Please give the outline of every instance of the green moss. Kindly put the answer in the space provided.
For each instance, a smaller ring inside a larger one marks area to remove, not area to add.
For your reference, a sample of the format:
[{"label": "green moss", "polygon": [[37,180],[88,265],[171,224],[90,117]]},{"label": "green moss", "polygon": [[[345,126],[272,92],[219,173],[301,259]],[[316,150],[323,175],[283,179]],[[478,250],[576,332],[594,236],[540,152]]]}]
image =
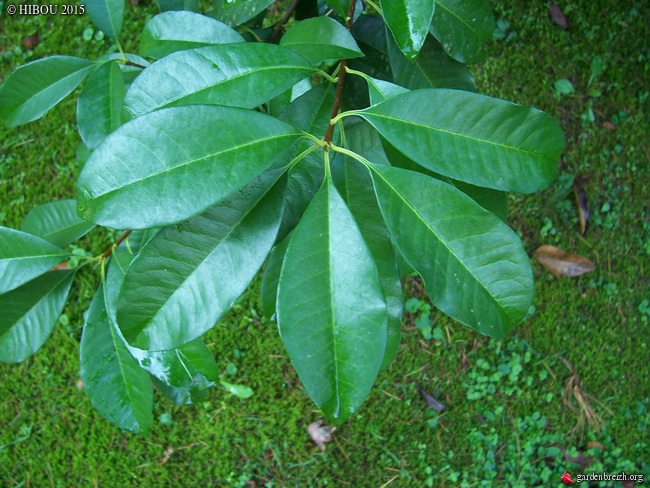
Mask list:
[{"label": "green moss", "polygon": [[[510,22],[511,39],[490,42],[488,62],[473,68],[481,92],[539,107],[559,118],[569,140],[555,184],[540,195],[511,197],[509,223],[520,233],[529,252],[544,242],[584,255],[596,263],[598,269],[578,279],[556,279],[534,262],[536,285],[535,312],[509,339],[499,342],[482,337],[434,312],[435,325],[444,333],[445,341],[426,341],[407,313],[399,356],[380,377],[363,408],[337,432],[324,454],[308,439],[307,425],[321,417],[300,385],[273,325],[262,319],[256,283],[206,338],[226,379],[252,387],[255,395],[244,402],[216,388],[202,404],[180,408],[156,397],[155,424],[148,436],[121,432],[96,414],[78,383],[78,352],[83,316],[97,283],[97,270],[84,269],[64,312],[70,321],[59,325],[41,352],[19,365],[0,365],[0,479],[6,486],[248,486],[250,480],[261,486],[432,486],[527,486],[556,483],[563,472],[621,471],[650,474],[647,458],[650,402],[649,319],[638,306],[650,297],[647,276],[650,235],[647,202],[650,161],[647,152],[650,56],[647,46],[649,11],[632,2],[572,2],[562,6],[573,29],[566,33],[549,21],[546,4],[513,0],[496,5],[496,16]],[[75,149],[79,141],[74,124],[75,101],[71,97],[36,123],[0,132],[0,225],[17,227],[32,205],[75,196]],[[0,68],[3,77],[21,63],[49,55],[64,54],[95,58],[112,48],[109,40],[84,40],[84,30],[92,26],[86,17],[5,17],[3,38]],[[575,429],[580,417],[561,402],[572,373],[559,356],[565,358],[573,367],[603,424]],[[582,177],[592,213],[590,230],[580,237],[571,181]],[[597,121],[585,124],[580,116],[590,103],[587,91],[591,63],[596,54],[604,59],[606,68],[594,83],[603,94],[592,102]],[[129,2],[125,32],[134,32],[124,49],[135,51],[138,30],[155,6],[133,7]],[[98,254],[110,243],[110,234],[96,229],[78,245]],[[576,90],[571,96],[555,97],[552,88],[558,78],[569,78]],[[32,54],[17,52],[23,37],[38,31],[41,41]],[[441,414],[427,408],[418,390],[426,390],[447,406]],[[593,458],[586,470],[566,460],[558,446],[574,458],[580,452]],[[603,127],[605,120],[616,125],[615,132]],[[226,372],[230,363],[237,367],[234,376]]]}]

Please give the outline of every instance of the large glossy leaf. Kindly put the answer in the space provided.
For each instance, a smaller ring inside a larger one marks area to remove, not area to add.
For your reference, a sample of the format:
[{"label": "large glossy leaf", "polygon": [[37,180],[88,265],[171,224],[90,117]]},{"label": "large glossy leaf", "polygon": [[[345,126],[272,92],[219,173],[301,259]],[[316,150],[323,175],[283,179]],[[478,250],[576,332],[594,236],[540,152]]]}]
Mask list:
[{"label": "large glossy leaf", "polygon": [[122,27],[125,8],[125,0],[94,0],[85,4],[85,11],[95,25],[112,39],[118,41]]},{"label": "large glossy leaf", "polygon": [[[163,383],[172,388],[187,390],[190,399],[192,392],[203,390],[216,383],[219,375],[219,371],[213,356],[202,341],[198,339],[187,343],[177,349],[161,351],[151,351],[139,349],[129,345],[123,337],[117,324],[116,311],[119,292],[124,280],[124,276],[135,256],[130,251],[137,252],[141,247],[138,242],[128,246],[121,245],[113,252],[109,269],[104,286],[107,312],[112,326],[131,354],[138,362],[140,366]],[[138,240],[147,242],[145,234]]]},{"label": "large glossy leaf", "polygon": [[83,141],[90,150],[95,149],[103,139],[121,125],[121,112],[126,90],[125,84],[121,70],[116,61],[106,63],[91,74],[77,101],[77,120],[79,133]]},{"label": "large glossy leaf", "polygon": [[451,317],[488,336],[503,337],[527,314],[534,292],[533,277],[528,257],[521,242],[513,231],[495,216],[481,207],[453,186],[419,173],[385,166],[373,166],[373,180],[383,216],[397,247],[409,263],[424,279],[428,293],[435,305]]},{"label": "large glossy leaf", "polygon": [[282,210],[282,186],[273,184],[277,175],[265,175],[224,202],[180,225],[163,229],[145,246],[128,270],[117,304],[117,322],[127,341],[135,347],[153,350],[173,349],[199,337],[212,327],[242,293],[261,267],[273,245],[276,237]]},{"label": "large glossy leaf", "polygon": [[346,18],[348,12],[350,7],[350,0],[328,0],[327,3],[331,8],[343,18]]},{"label": "large glossy leaf", "polygon": [[556,173],[559,157],[564,147],[564,135],[556,120],[539,110],[468,92],[443,89],[416,90],[394,97],[382,103],[355,113],[366,119],[396,148],[422,166],[443,175],[480,186],[502,190],[530,193],[543,189],[551,183]]},{"label": "large glossy leaf", "polygon": [[184,11],[169,11],[153,17],[145,26],[140,38],[139,53],[143,56],[148,56],[156,58],[160,58],[177,51],[191,49],[214,44],[233,43],[243,42],[244,40],[238,33],[225,24],[214,19],[200,14]]},{"label": "large glossy leaf", "polygon": [[281,240],[296,226],[320,187],[324,178],[325,173],[323,156],[322,152],[317,150],[309,154],[289,169],[284,199],[285,203],[280,229],[278,233],[278,239]]},{"label": "large glossy leaf", "polygon": [[231,26],[237,26],[251,19],[270,5],[274,0],[214,0],[212,14],[216,19]]},{"label": "large glossy leaf", "polygon": [[69,255],[65,251],[43,239],[28,233],[0,226],[0,294],[11,290],[42,274],[65,259]]},{"label": "large glossy leaf", "polygon": [[199,12],[200,9],[199,0],[156,0],[161,12],[172,11],[183,11],[183,10],[195,12]]},{"label": "large glossy leaf", "polygon": [[[316,150],[305,157],[290,168],[285,193],[285,203],[282,222],[279,233],[279,238],[283,239],[296,225],[321,185],[325,174],[323,154],[321,150]],[[324,137],[330,118],[335,96],[333,85],[322,83],[304,94],[295,100],[279,115],[280,119],[303,131],[308,132],[320,138]],[[296,151],[296,155],[305,149],[312,142],[304,141]],[[338,130],[334,135],[335,141],[338,136]]]},{"label": "large glossy leaf", "polygon": [[9,75],[0,88],[0,117],[4,119],[7,126],[12,127],[28,123],[41,117],[49,110],[74,90],[86,77],[94,65],[92,61],[70,56],[53,56],[22,65]]},{"label": "large glossy leaf", "polygon": [[21,225],[21,231],[29,233],[38,236],[56,246],[63,247],[80,238],[93,228],[94,224],[88,222],[81,219],[77,216],[76,209],[77,205],[76,200],[62,200],[44,204],[33,208],[24,219]]},{"label": "large glossy leaf", "polygon": [[436,0],[381,0],[380,3],[384,19],[391,32],[399,48],[404,55],[411,60],[415,58],[423,45],[432,19],[434,15],[434,11],[436,4]]},{"label": "large glossy leaf", "polygon": [[273,248],[269,255],[265,265],[260,290],[263,310],[266,317],[269,321],[275,320],[277,293],[280,274],[287,247],[291,237],[290,234]]},{"label": "large glossy leaf", "polygon": [[[384,149],[384,153],[390,162],[390,165],[422,173],[445,182],[454,186],[469,196],[480,205],[493,213],[505,222],[508,215],[508,200],[507,193],[503,191],[477,186],[447,177],[426,169],[416,163],[400,152],[384,139],[380,139]],[[375,160],[367,157],[370,161],[375,162]]]},{"label": "large glossy leaf", "polygon": [[446,54],[439,42],[429,35],[426,39],[419,53],[415,58],[410,60],[403,54],[390,36],[387,37],[388,45],[388,53],[391,69],[395,83],[413,90],[424,88],[449,88],[470,91],[476,91],[473,77],[467,66],[456,61]]},{"label": "large glossy leaf", "polygon": [[338,22],[328,17],[317,17],[310,19],[304,20],[291,27],[283,36],[280,44],[299,53],[313,64],[317,64],[323,61],[333,59],[346,59],[364,56],[349,31]]},{"label": "large glossy leaf", "polygon": [[331,182],[328,178],[324,183],[292,235],[280,274],[276,315],[281,336],[291,359],[309,395],[331,421],[341,423],[357,410],[367,395],[380,368],[386,347],[387,327],[387,311],[381,285],[373,258],[349,210]]},{"label": "large glossy leaf", "polygon": [[387,307],[388,319],[386,349],[381,369],[385,369],[397,354],[401,336],[402,313],[404,304],[401,279],[398,265],[389,233],[380,210],[369,173],[365,168],[356,161],[348,157],[336,159],[337,164],[332,165],[333,176],[342,196],[354,218],[375,262]]},{"label": "large glossy leaf", "polygon": [[335,93],[334,86],[328,83],[322,83],[306,92],[294,100],[279,114],[278,118],[296,128],[314,135],[319,138],[324,137],[326,129],[329,124],[332,108],[335,98]]},{"label": "large glossy leaf", "polygon": [[223,44],[182,51],[170,55],[153,64],[134,81],[125,98],[125,112],[131,118],[163,107],[194,104],[212,104],[248,108],[254,108],[290,88],[300,80],[311,75],[315,68],[305,59],[293,51],[273,44],[243,43]]},{"label": "large glossy leaf", "polygon": [[463,63],[474,63],[482,60],[484,56],[484,42],[491,38],[495,25],[488,0],[436,0],[436,9],[431,25],[430,31],[441,43],[446,51],[457,60]]},{"label": "large glossy leaf", "polygon": [[49,272],[7,293],[0,295],[0,346],[0,362],[15,363],[21,362],[38,351],[48,338],[55,326],[63,308],[71,286],[74,270]]},{"label": "large glossy leaf", "polygon": [[140,367],[120,338],[111,323],[107,313],[103,286],[100,286],[90,306],[84,327],[80,347],[80,372],[86,393],[95,409],[105,418],[120,428],[136,432],[147,431],[152,423],[153,390],[149,374]]},{"label": "large glossy leaf", "polygon": [[134,229],[166,225],[186,219],[219,202],[252,180],[265,169],[284,160],[289,155],[288,151],[299,136],[292,127],[272,117],[257,112],[217,106],[187,106],[160,110],[138,118],[124,125],[104,140],[87,161],[78,180],[79,212],[83,218],[109,227]]}]

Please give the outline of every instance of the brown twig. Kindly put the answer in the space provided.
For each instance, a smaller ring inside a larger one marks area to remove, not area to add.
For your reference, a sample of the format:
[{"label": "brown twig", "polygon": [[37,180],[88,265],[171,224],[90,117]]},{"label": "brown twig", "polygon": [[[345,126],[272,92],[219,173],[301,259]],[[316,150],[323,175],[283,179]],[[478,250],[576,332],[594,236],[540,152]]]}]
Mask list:
[{"label": "brown twig", "polygon": [[285,24],[286,24],[297,7],[299,0],[293,0],[287,9],[285,14],[276,27],[273,33],[269,37],[266,42],[269,43],[273,43],[277,39],[281,32]]},{"label": "brown twig", "polygon": [[141,65],[137,63],[132,62],[128,60],[125,60],[124,63],[125,65],[130,66],[136,67],[142,69],[146,69],[146,66]]},{"label": "brown twig", "polygon": [[101,258],[104,259],[108,258],[113,252],[115,248],[116,248],[130,235],[132,231],[131,230],[127,230],[118,238],[112,246],[103,253],[102,252]]},{"label": "brown twig", "polygon": [[[331,122],[331,119],[337,116],[341,105],[342,97],[342,93],[348,60],[345,59],[341,61],[338,76],[338,80],[336,88],[335,101],[332,110],[330,118],[330,122],[327,128],[324,139],[325,143],[331,143],[333,138],[334,126]],[[346,30],[351,31],[353,23],[356,0],[350,0],[350,5],[347,16],[346,23]]]}]

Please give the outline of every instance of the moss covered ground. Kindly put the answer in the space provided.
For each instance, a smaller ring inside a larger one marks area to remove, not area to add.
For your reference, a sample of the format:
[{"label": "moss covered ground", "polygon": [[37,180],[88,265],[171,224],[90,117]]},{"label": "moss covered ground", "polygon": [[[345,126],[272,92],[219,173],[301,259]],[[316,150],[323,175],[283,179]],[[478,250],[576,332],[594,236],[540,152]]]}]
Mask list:
[{"label": "moss covered ground", "polygon": [[[335,435],[324,454],[310,441],[306,426],[321,417],[303,390],[281,344],[275,325],[262,318],[257,282],[206,338],[225,377],[253,388],[254,396],[244,401],[215,389],[203,403],[180,408],[157,396],[154,427],[147,436],[122,432],[98,416],[79,385],[78,353],[83,317],[97,282],[97,271],[85,268],[51,338],[40,352],[20,365],[0,365],[0,485],[9,487],[26,486],[267,486],[560,486],[560,475],[600,472],[650,475],[650,291],[648,274],[650,250],[649,184],[650,178],[650,46],[650,8],[646,1],[594,2],[575,0],[560,3],[572,29],[562,30],[549,19],[547,3],[510,0],[494,5],[500,32],[488,45],[488,61],[472,68],[481,92],[543,109],[559,119],[569,140],[555,184],[536,196],[511,196],[509,221],[531,253],[541,244],[551,244],[592,259],[597,268],[581,277],[557,279],[533,261],[536,280],[535,312],[508,338],[500,341],[484,338],[431,311],[432,339],[426,338],[419,327],[426,321],[427,303],[417,281],[409,280],[409,305],[399,357],[379,377],[367,402]],[[16,228],[33,205],[75,196],[77,134],[74,123],[75,99],[69,98],[36,123],[0,132],[0,225]],[[111,42],[95,31],[86,16],[5,16],[0,17],[0,79],[24,62],[56,53],[94,58],[111,49]],[[126,51],[135,51],[138,31],[156,6],[127,2]],[[573,185],[579,179],[587,195],[591,214],[589,231],[581,237]],[[95,231],[77,244],[80,248],[97,255],[112,242],[107,232]],[[419,391],[433,395],[447,407],[441,413],[428,408]],[[573,85],[574,92],[560,95],[554,83],[563,77]],[[38,32],[39,43],[31,50],[23,44],[24,38]],[[624,486],[619,482],[611,482],[597,486]]]}]

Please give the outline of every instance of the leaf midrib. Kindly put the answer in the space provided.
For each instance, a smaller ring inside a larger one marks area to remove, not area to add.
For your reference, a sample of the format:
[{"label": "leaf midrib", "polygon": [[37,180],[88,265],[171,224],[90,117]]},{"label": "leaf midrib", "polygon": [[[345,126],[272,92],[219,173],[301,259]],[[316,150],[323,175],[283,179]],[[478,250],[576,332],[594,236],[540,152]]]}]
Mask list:
[{"label": "leaf midrib", "polygon": [[475,143],[489,145],[502,148],[506,151],[512,151],[534,156],[537,158],[543,155],[542,154],[531,150],[526,150],[516,146],[509,146],[485,139],[481,139],[470,135],[457,132],[454,132],[436,127],[424,125],[420,123],[404,119],[389,116],[368,110],[366,111],[359,111],[358,114],[363,117],[372,124],[372,121],[368,119],[367,115],[371,115],[378,118],[386,119],[390,121],[395,121],[407,125],[411,125],[420,128],[449,135],[455,137],[471,140]]},{"label": "leaf midrib", "polygon": [[156,172],[139,179],[129,182],[105,192],[92,197],[92,200],[103,199],[116,192],[120,192],[129,187],[139,184],[152,178],[155,178],[165,174],[205,160],[210,158],[222,156],[230,152],[235,152],[239,151],[243,148],[247,148],[255,144],[263,143],[277,139],[293,136],[297,137],[301,134],[289,132],[262,139],[256,139],[247,143],[209,154],[198,158],[189,160],[181,164],[163,169],[162,171]]}]

